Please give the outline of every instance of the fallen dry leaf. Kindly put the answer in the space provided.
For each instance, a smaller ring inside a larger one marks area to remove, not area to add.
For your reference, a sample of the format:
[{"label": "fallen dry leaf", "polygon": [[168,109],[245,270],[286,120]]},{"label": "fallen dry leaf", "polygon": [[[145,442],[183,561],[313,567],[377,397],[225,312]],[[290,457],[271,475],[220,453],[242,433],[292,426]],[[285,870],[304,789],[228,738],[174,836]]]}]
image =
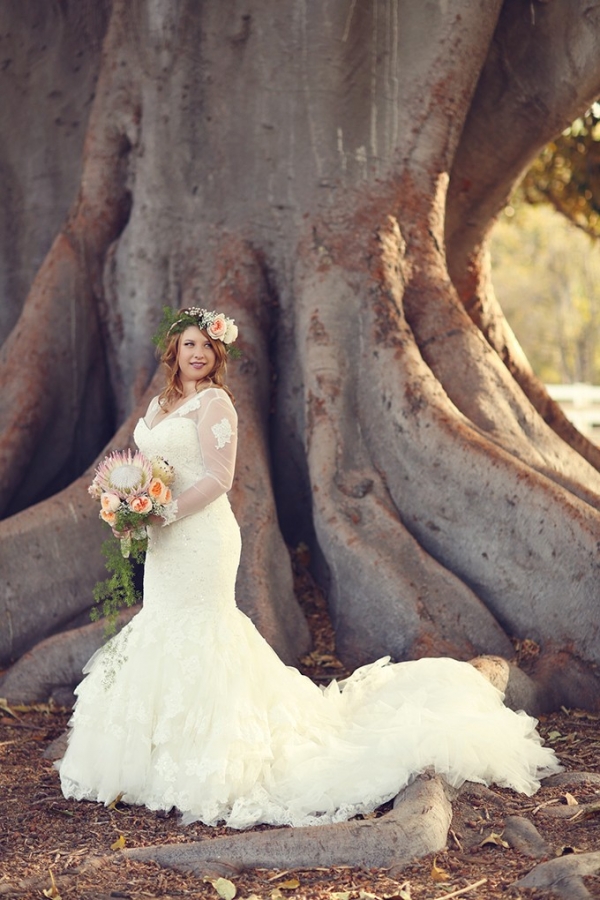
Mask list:
[{"label": "fallen dry leaf", "polygon": [[204,881],[209,882],[222,900],[232,900],[235,898],[237,891],[235,884],[228,879],[221,877],[215,878],[205,877]]},{"label": "fallen dry leaf", "polygon": [[392,894],[383,894],[383,900],[412,900],[410,886],[410,882],[407,881],[399,886],[398,891]]},{"label": "fallen dry leaf", "polygon": [[13,710],[8,704],[7,700],[4,698],[0,698],[0,710],[6,713],[15,719],[19,718]]},{"label": "fallen dry leaf", "polygon": [[51,881],[51,887],[42,891],[43,895],[51,900],[61,900],[61,897],[56,885],[55,879],[52,871],[50,868],[49,872]]},{"label": "fallen dry leaf", "polygon": [[430,877],[436,882],[444,882],[450,880],[450,876],[448,872],[440,867],[437,866],[437,860],[434,858],[430,873]]},{"label": "fallen dry leaf", "polygon": [[123,796],[122,792],[117,795],[117,797],[106,807],[109,809],[116,810],[116,806],[121,800]]},{"label": "fallen dry leaf", "polygon": [[111,845],[110,849],[114,851],[121,850],[125,848],[126,842],[125,837],[121,834],[115,842]]},{"label": "fallen dry leaf", "polygon": [[500,835],[494,832],[491,832],[490,835],[486,836],[481,842],[478,846],[483,847],[489,845],[493,845],[502,847],[508,849],[509,845]]}]

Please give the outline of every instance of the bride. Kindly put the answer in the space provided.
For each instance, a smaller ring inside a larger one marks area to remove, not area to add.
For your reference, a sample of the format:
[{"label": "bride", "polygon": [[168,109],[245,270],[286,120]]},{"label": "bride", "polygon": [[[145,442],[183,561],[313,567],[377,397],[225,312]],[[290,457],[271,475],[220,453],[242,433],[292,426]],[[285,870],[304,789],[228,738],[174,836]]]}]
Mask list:
[{"label": "bride", "polygon": [[542,746],[531,717],[505,708],[501,693],[468,663],[436,658],[392,664],[387,657],[360,669],[340,686],[318,687],[292,667],[286,667],[235,604],[234,590],[241,545],[239,529],[226,496],[233,480],[238,419],[224,379],[227,353],[238,333],[233,320],[205,309],[187,308],[165,320],[159,342],[168,383],[135,427],[134,441],[146,456],[162,455],[175,469],[173,514],[167,522],[156,517],[149,530],[142,611],[88,662],[73,714],[68,747],[58,766],[64,797],[110,803],[117,798],[156,810],[179,809],[185,822],[224,823],[239,830],[260,823],[300,825],[336,822],[372,810],[398,793],[417,773],[431,765],[455,787],[467,780],[506,786],[531,795],[539,786],[539,779],[561,769],[552,751]]}]

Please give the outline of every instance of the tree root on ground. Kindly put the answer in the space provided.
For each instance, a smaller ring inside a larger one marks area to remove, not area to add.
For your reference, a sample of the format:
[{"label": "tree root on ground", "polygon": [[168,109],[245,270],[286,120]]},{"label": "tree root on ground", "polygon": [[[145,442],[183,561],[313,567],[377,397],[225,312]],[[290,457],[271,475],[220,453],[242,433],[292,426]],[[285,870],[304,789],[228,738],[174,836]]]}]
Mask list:
[{"label": "tree root on ground", "polygon": [[514,849],[526,856],[536,859],[542,859],[551,855],[552,849],[531,821],[521,816],[510,816],[506,820],[503,836],[504,840]]},{"label": "tree root on ground", "polygon": [[[0,694],[10,703],[27,703],[43,702],[51,699],[60,705],[71,706],[74,701],[73,688],[82,680],[82,669],[93,654],[105,641],[106,620],[101,620],[48,637],[22,656],[0,680]],[[118,617],[117,630],[122,628],[141,608],[137,606],[121,611]]]},{"label": "tree root on ground", "polygon": [[574,771],[572,772],[563,772],[553,775],[546,779],[545,784],[552,787],[567,785],[572,785],[584,783],[600,785],[600,774],[593,772],[588,772]]},{"label": "tree root on ground", "polygon": [[441,850],[445,845],[452,814],[447,787],[440,777],[420,776],[399,795],[391,811],[376,819],[369,819],[315,827],[285,828],[253,832],[186,844],[163,845],[123,851],[128,858],[140,861],[153,861],[162,866],[197,875],[232,872],[254,867],[291,868],[344,865],[399,868],[413,860]]},{"label": "tree root on ground", "polygon": [[600,870],[600,851],[574,855],[573,854],[544,862],[535,867],[529,874],[514,883],[513,887],[549,890],[555,895],[566,900],[587,900],[593,896],[587,889],[582,880],[584,876],[594,874]]}]

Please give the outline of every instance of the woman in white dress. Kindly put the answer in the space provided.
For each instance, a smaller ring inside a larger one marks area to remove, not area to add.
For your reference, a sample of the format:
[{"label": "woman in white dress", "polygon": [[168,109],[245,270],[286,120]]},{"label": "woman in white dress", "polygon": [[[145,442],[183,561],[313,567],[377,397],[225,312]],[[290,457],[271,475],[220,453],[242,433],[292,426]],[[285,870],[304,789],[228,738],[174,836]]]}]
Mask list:
[{"label": "woman in white dress", "polygon": [[232,320],[200,308],[181,310],[162,338],[168,387],[151,404],[133,433],[137,445],[146,456],[163,456],[175,469],[175,512],[168,524],[158,519],[150,526],[142,611],[88,662],[78,693],[67,751],[58,765],[64,796],[110,803],[119,796],[126,802],[158,810],[179,809],[184,820],[246,828],[258,823],[301,825],[340,821],[375,808],[397,794],[415,775],[431,765],[456,787],[466,780],[500,784],[531,795],[539,786],[539,779],[561,769],[551,749],[542,746],[531,717],[505,708],[501,693],[468,663],[436,658],[393,664],[386,658],[360,669],[340,687],[334,682],[323,691],[295,669],[284,665],[235,603],[234,589],[241,547],[239,529],[226,496],[233,479],[238,421],[230,394],[223,382],[227,352],[238,331]]}]

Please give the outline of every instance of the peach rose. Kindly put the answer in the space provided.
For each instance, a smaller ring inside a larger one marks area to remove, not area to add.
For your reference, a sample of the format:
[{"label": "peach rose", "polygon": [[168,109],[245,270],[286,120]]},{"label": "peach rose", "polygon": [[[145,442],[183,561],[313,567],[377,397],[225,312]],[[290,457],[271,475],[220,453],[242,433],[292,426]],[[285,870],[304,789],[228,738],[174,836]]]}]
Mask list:
[{"label": "peach rose", "polygon": [[224,314],[220,313],[216,317],[212,323],[206,329],[209,336],[214,339],[223,340],[227,330],[227,325]]},{"label": "peach rose", "polygon": [[127,501],[130,509],[134,512],[142,514],[146,514],[152,512],[152,500],[147,496],[138,496],[132,498]]},{"label": "peach rose", "polygon": [[112,492],[105,492],[101,494],[100,500],[102,509],[107,512],[114,513],[119,508],[121,501],[118,495]]},{"label": "peach rose", "polygon": [[151,482],[148,491],[151,498],[159,504],[165,504],[171,502],[172,495],[170,489],[158,478],[154,478]]},{"label": "peach rose", "polygon": [[100,518],[109,525],[114,526],[116,520],[116,516],[115,512],[110,512],[103,509],[100,512]]}]

